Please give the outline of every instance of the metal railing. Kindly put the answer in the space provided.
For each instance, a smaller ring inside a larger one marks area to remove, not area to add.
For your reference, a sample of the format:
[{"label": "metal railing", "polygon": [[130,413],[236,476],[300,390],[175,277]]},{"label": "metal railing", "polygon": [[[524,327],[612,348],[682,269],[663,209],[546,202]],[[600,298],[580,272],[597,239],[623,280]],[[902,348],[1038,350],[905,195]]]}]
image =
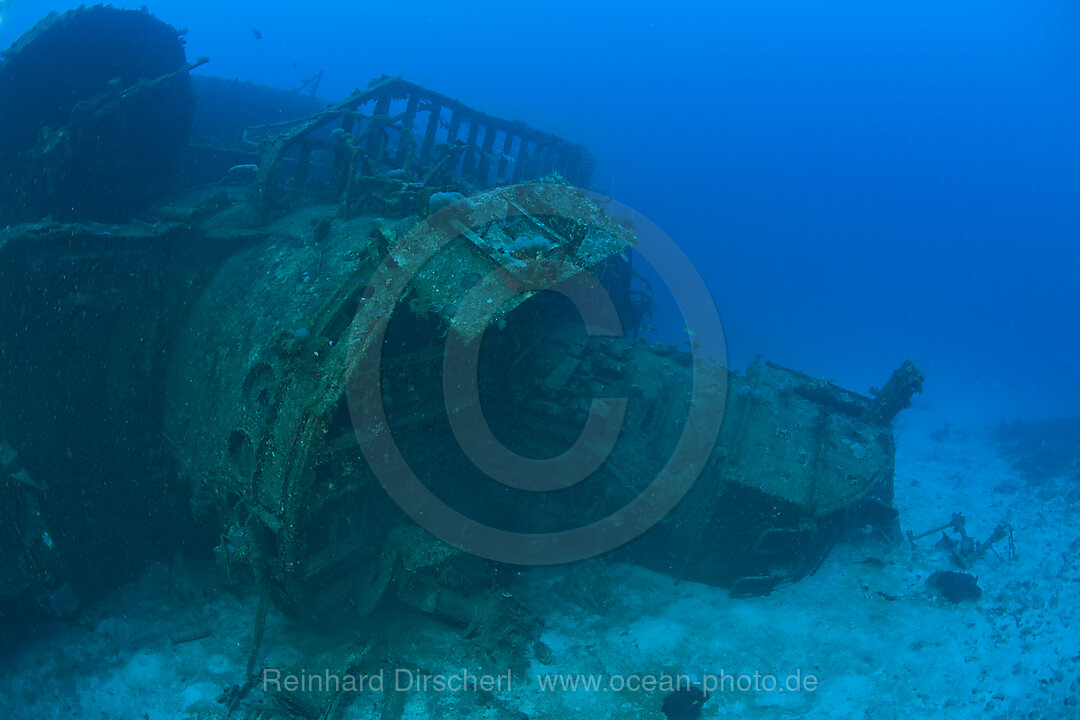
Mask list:
[{"label": "metal railing", "polygon": [[371,82],[368,87],[306,119],[246,129],[245,141],[263,144],[264,152],[255,188],[264,202],[288,201],[288,195],[307,202],[346,202],[359,178],[389,175],[431,186],[453,186],[467,192],[530,180],[556,172],[575,186],[588,186],[595,160],[586,147],[519,122],[500,119],[472,109],[458,101],[402,79],[384,76]]}]

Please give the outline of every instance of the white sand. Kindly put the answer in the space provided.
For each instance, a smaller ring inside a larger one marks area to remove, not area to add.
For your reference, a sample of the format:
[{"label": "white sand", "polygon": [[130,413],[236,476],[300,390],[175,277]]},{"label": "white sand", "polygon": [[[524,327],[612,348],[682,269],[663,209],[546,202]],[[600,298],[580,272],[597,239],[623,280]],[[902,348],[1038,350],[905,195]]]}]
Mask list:
[{"label": "white sand", "polygon": [[[934,570],[953,569],[934,537],[890,547],[873,538],[837,546],[817,575],[758,599],[731,600],[726,592],[620,564],[607,567],[615,602],[608,612],[598,612],[570,591],[557,569],[524,573],[512,592],[544,618],[550,666],[536,661],[506,689],[488,695],[472,692],[411,692],[406,696],[403,718],[470,717],[512,720],[519,711],[533,718],[657,718],[664,693],[609,689],[610,682],[633,684],[647,675],[686,674],[716,682],[722,672],[746,683],[758,672],[757,689],[716,691],[706,704],[703,717],[778,718],[1080,718],[1080,625],[1075,625],[1080,591],[1080,519],[1065,495],[1078,489],[1064,480],[1032,490],[982,439],[943,445],[920,439],[910,430],[900,439],[895,498],[904,528],[918,532],[946,522],[955,510],[965,513],[970,534],[981,540],[1002,520],[1015,527],[1016,562],[990,556],[973,569],[984,592],[981,599],[955,605],[934,597],[923,582]],[[224,718],[221,691],[243,680],[256,603],[252,589],[228,592],[210,567],[193,573],[193,596],[170,591],[166,569],[153,566],[142,579],[86,611],[86,627],[42,624],[0,661],[0,715],[12,718]],[[392,652],[435,672],[502,672],[505,668],[487,667],[458,631],[400,612],[376,625],[315,633],[274,613],[269,618],[261,664],[339,673],[375,629],[392,637]],[[542,691],[537,675],[596,673],[607,690]],[[358,692],[335,718],[378,718],[381,693]],[[771,675],[782,685],[796,673],[817,680],[815,690],[768,690]],[[210,632],[203,640],[172,644],[197,629]],[[886,564],[855,563],[873,556]]]}]

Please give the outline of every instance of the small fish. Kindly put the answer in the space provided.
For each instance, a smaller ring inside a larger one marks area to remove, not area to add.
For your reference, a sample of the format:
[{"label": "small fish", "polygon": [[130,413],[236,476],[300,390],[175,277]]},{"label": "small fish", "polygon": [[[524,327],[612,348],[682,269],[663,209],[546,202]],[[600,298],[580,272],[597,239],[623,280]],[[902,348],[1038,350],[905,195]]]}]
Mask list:
[{"label": "small fish", "polygon": [[261,32],[257,29],[253,27],[251,28],[254,38],[254,39],[259,40],[263,39],[263,36]]}]

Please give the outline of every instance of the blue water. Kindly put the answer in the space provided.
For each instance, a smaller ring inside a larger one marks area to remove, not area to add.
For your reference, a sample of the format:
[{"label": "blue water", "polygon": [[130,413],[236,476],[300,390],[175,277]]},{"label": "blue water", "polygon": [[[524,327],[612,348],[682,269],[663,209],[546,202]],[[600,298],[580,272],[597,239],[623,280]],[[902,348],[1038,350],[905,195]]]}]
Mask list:
[{"label": "blue water", "polygon": [[[1080,132],[1080,8],[1068,2],[735,2],[471,3],[226,2],[159,1],[148,5],[164,21],[188,29],[188,57],[210,55],[206,73],[292,88],[324,69],[320,95],[334,101],[381,73],[402,75],[492,114],[514,117],[589,145],[599,159],[593,186],[644,213],[680,243],[710,284],[724,320],[734,368],[757,354],[864,391],[909,357],[929,376],[921,405],[940,420],[990,424],[1002,418],[1076,415],[1080,394],[1075,369],[1080,361]],[[17,0],[0,7],[0,46],[7,46],[47,12],[78,4]],[[671,307],[657,324],[682,328]]]}]

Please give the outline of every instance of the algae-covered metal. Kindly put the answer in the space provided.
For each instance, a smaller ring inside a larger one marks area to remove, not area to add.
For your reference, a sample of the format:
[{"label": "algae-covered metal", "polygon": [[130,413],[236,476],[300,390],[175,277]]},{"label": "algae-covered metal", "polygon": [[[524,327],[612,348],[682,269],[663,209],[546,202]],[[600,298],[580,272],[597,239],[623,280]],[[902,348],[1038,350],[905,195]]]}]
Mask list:
[{"label": "algae-covered metal", "polygon": [[[166,433],[179,451],[182,472],[192,480],[196,502],[217,512],[224,528],[235,527],[257,573],[275,585],[284,601],[300,608],[318,600],[322,588],[345,579],[358,592],[362,584],[341,569],[365,563],[375,572],[387,538],[401,518],[373,477],[359,449],[349,415],[346,388],[350,358],[373,333],[355,323],[398,313],[416,324],[407,338],[419,354],[429,354],[449,326],[468,337],[477,337],[545,285],[555,284],[630,247],[633,237],[564,181],[552,181],[494,191],[441,210],[436,220],[391,223],[366,216],[337,221],[329,208],[306,208],[267,226],[268,240],[241,251],[222,266],[193,309],[176,345],[167,391]],[[468,313],[465,295],[492,297],[497,290],[507,296],[488,313]],[[408,286],[388,296],[379,267],[409,272]],[[325,221],[331,225],[316,242],[312,233]]]},{"label": "algae-covered metal", "polygon": [[187,72],[207,60],[186,63],[181,32],[145,12],[98,5],[47,16],[6,51],[0,64],[0,182],[0,225],[37,219],[48,215],[67,220],[114,222],[127,219],[167,189],[175,179],[188,139],[196,101]]},{"label": "algae-covered metal", "polygon": [[[889,525],[893,458],[891,419],[919,388],[921,374],[908,364],[872,399],[769,363],[756,363],[743,375],[729,373],[722,360],[628,336],[641,316],[630,303],[634,236],[573,185],[587,183],[592,160],[585,148],[517,123],[493,118],[403,80],[383,78],[344,101],[303,120],[251,130],[263,153],[230,169],[222,182],[196,187],[146,212],[147,221],[58,223],[46,218],[0,231],[1,438],[7,443],[0,481],[21,531],[0,533],[0,553],[54,571],[0,576],[0,613],[30,601],[69,606],[57,593],[68,581],[85,588],[103,576],[118,577],[188,527],[177,502],[188,502],[215,528],[217,555],[229,573],[249,573],[285,607],[303,615],[334,606],[365,615],[389,598],[463,627],[490,647],[513,647],[516,660],[539,626],[515,599],[500,591],[505,552],[464,553],[468,541],[447,542],[421,529],[435,506],[406,506],[388,487],[405,464],[441,505],[491,528],[550,535],[607,518],[626,525],[618,508],[633,504],[670,465],[693,482],[681,503],[654,527],[629,533],[618,557],[750,595],[811,572],[853,517]],[[483,442],[544,466],[574,451],[594,418],[617,434],[610,448],[588,447],[580,483],[531,486],[461,445],[461,423],[490,430]],[[138,97],[167,111],[188,96],[183,63],[114,88],[106,84],[60,119],[66,128],[84,128],[82,111],[103,124]],[[596,334],[576,298],[593,292],[630,323],[617,332]],[[50,180],[39,188],[19,186],[17,213],[46,215],[58,196]],[[710,416],[693,461],[675,463],[683,432],[694,413]],[[34,158],[81,147],[55,126],[46,147],[29,138]],[[476,387],[466,389],[448,355],[476,371]],[[357,406],[381,409],[373,423]],[[154,185],[168,185],[163,165]],[[17,64],[0,69],[9,81]]]},{"label": "algae-covered metal", "polygon": [[[226,536],[220,550],[227,564],[241,560],[274,588],[280,600],[297,610],[342,601],[370,608],[371,577],[388,578],[385,558],[405,551],[391,542],[410,521],[384,492],[388,477],[405,469],[383,461],[391,450],[448,503],[490,525],[544,533],[603,517],[645,490],[678,446],[691,408],[709,399],[726,419],[693,472],[698,481],[677,511],[622,552],[633,560],[750,594],[814,570],[853,513],[890,502],[894,451],[888,411],[882,402],[768,363],[705,385],[707,396],[694,398],[695,366],[691,353],[624,337],[592,337],[574,307],[547,290],[584,276],[635,243],[633,237],[569,185],[554,180],[455,199],[428,217],[389,222],[373,218],[332,219],[328,209],[307,208],[268,225],[268,238],[231,258],[204,291],[178,341],[167,390],[166,429],[200,508],[213,510]],[[538,495],[504,477],[495,487],[483,460],[463,452],[453,417],[468,413],[468,398],[447,390],[447,331],[463,345],[476,343],[477,368],[484,368],[475,400],[498,439],[523,456],[547,458],[567,452],[587,426],[594,398],[624,398],[617,441],[580,485]],[[461,559],[431,535],[409,535],[411,541],[444,563]],[[372,424],[356,423],[355,403],[384,408]],[[909,395],[918,388],[911,383],[889,395]],[[374,441],[394,436],[392,449]]]}]

